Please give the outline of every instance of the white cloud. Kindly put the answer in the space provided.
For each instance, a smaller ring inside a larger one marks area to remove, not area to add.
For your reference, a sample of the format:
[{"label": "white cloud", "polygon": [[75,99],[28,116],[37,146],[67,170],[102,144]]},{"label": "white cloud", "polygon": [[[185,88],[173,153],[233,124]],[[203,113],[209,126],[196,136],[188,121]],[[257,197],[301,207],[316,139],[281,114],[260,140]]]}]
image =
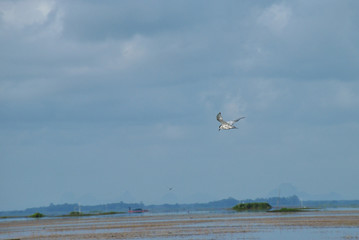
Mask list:
[{"label": "white cloud", "polygon": [[[136,199],[155,199],[163,194],[154,188],[144,188],[130,170],[145,165],[140,175],[149,184],[156,186],[153,175],[164,181],[173,180],[173,172],[163,176],[164,164],[176,164],[178,183],[183,181],[184,197],[192,193],[185,186],[190,186],[199,175],[204,182],[211,180],[210,173],[220,170],[215,166],[228,166],[238,162],[238,154],[256,164],[269,160],[286,166],[288,157],[297,162],[304,158],[309,163],[316,159],[305,149],[314,145],[312,152],[326,152],[343,160],[341,166],[351,174],[350,162],[342,156],[343,151],[350,160],[358,155],[356,147],[350,148],[358,139],[358,123],[359,92],[357,60],[358,36],[355,29],[358,18],[352,11],[354,2],[331,5],[325,2],[305,4],[301,1],[279,1],[271,6],[268,2],[232,1],[232,5],[210,0],[204,9],[201,1],[183,2],[175,8],[162,1],[139,5],[131,1],[114,1],[104,4],[100,1],[46,1],[42,0],[0,1],[0,109],[3,153],[5,161],[1,168],[3,179],[14,177],[14,163],[25,165],[35,161],[44,163],[44,171],[51,172],[59,161],[63,164],[62,172],[74,163],[84,167],[84,172],[95,171],[94,166],[104,166],[103,161],[111,162],[112,169],[120,169],[123,174],[104,174],[118,183],[133,178]],[[247,116],[240,134],[218,134],[215,116],[220,111],[227,120]],[[12,193],[13,181],[1,189],[9,198],[0,205],[6,209],[14,200],[27,198]],[[225,179],[212,190],[218,198],[231,193],[221,189]],[[66,189],[62,177],[53,182],[54,189]],[[19,192],[23,192],[20,184],[29,176],[24,173],[17,179]],[[78,187],[86,188],[93,179],[89,176],[80,176],[87,183]],[[214,147],[235,138],[225,149]],[[321,166],[321,162],[311,168],[314,177]],[[245,193],[259,198],[257,190],[249,191]],[[349,192],[353,186],[344,182],[342,186]],[[238,172],[233,171],[226,179],[238,177]],[[323,126],[330,130],[321,132],[315,129]],[[250,177],[250,171],[235,180]],[[90,161],[96,165],[83,165],[83,161]],[[41,182],[39,178],[30,175],[31,180]],[[76,182],[78,173],[69,178]],[[188,169],[188,162],[193,161],[193,168]],[[309,178],[303,185],[309,184],[314,178]],[[331,17],[334,9],[337,18]],[[153,196],[147,196],[150,189]]]},{"label": "white cloud", "polygon": [[336,99],[337,104],[344,107],[356,105],[358,105],[358,96],[354,94],[352,90],[350,88],[344,87],[342,87],[337,90]]},{"label": "white cloud", "polygon": [[258,23],[268,28],[272,31],[276,33],[278,33],[282,31],[288,24],[292,14],[292,12],[290,8],[286,6],[282,5],[275,4],[265,9],[259,17],[258,19]]},{"label": "white cloud", "polygon": [[49,13],[53,10],[55,6],[55,2],[50,0],[38,0],[34,1],[6,1],[0,3],[0,15],[2,19],[6,26],[10,28],[15,27],[20,29],[27,26],[35,24],[42,24],[48,19]]},{"label": "white cloud", "polygon": [[[243,99],[242,99],[240,94],[239,91],[235,94],[227,94],[223,103],[223,112],[228,113],[228,117],[231,118],[237,118],[241,116],[242,116],[246,109],[246,104]],[[231,119],[226,119],[229,120]]]},{"label": "white cloud", "polygon": [[155,128],[156,128],[156,132],[160,133],[161,136],[169,140],[173,140],[182,138],[185,136],[186,132],[184,128],[180,126],[171,124],[161,123],[162,124],[157,124]]},{"label": "white cloud", "polygon": [[270,107],[274,104],[275,104],[279,97],[286,91],[284,86],[279,87],[275,85],[280,83],[282,82],[278,80],[262,79],[254,79],[256,80],[252,80],[253,84],[253,88],[252,90],[254,94],[255,92],[254,98],[255,96],[254,103],[254,107],[258,109],[266,109]]},{"label": "white cloud", "polygon": [[226,115],[225,119],[230,120],[229,118],[236,118],[244,115],[247,109],[247,98],[243,97],[243,93],[246,88],[244,87],[239,88],[232,85],[229,87],[227,81],[231,80],[222,80],[217,81],[224,81],[220,85],[216,85],[214,89],[207,90],[200,93],[200,98],[201,104],[205,107],[207,111],[214,113],[214,112],[221,111],[223,115]]},{"label": "white cloud", "polygon": [[325,88],[326,87],[327,88],[326,95],[322,96],[321,99],[321,105],[325,107],[336,108],[358,108],[359,106],[359,97],[358,93],[359,89],[359,84],[356,82],[349,82],[329,81],[331,82],[326,82]]},{"label": "white cloud", "polygon": [[25,81],[4,81],[0,82],[0,100],[6,101],[25,102],[32,100],[41,98],[45,96],[50,96],[59,90],[60,86],[58,82],[47,79],[33,79]]},{"label": "white cloud", "polygon": [[146,45],[146,39],[140,36],[135,36],[135,37],[123,43],[118,45],[120,48],[118,55],[120,55],[111,60],[112,61],[111,66],[116,69],[125,69],[132,66],[136,64],[140,61],[145,57],[147,52]]}]

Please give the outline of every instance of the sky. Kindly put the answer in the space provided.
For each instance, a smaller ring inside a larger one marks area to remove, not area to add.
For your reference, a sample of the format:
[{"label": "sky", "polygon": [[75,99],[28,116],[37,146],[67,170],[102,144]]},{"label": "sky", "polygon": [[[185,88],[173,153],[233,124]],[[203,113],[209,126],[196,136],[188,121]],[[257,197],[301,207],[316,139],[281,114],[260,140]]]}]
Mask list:
[{"label": "sky", "polygon": [[[280,194],[285,196],[287,190],[305,200],[326,199],[359,199],[359,147],[359,16],[357,12],[359,2],[355,0],[273,1],[142,0],[102,1],[60,1],[52,0],[12,1],[2,0],[0,7],[0,210],[11,210],[65,203],[88,205],[121,202],[142,202],[146,204],[205,202],[231,197],[238,199],[267,197]],[[219,111],[225,120],[246,116],[236,124],[237,130],[219,131],[216,116]]]}]

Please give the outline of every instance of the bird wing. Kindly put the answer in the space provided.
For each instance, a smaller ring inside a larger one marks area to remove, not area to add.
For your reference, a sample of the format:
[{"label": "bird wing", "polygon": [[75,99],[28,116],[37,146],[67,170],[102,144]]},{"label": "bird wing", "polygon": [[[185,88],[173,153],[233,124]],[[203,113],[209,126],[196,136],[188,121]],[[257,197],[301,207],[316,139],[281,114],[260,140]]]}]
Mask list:
[{"label": "bird wing", "polygon": [[217,120],[222,124],[226,124],[228,123],[224,121],[222,116],[220,111],[217,115]]},{"label": "bird wing", "polygon": [[236,122],[237,122],[242,119],[246,117],[240,117],[240,118],[230,121],[227,122],[231,125],[232,125]]}]

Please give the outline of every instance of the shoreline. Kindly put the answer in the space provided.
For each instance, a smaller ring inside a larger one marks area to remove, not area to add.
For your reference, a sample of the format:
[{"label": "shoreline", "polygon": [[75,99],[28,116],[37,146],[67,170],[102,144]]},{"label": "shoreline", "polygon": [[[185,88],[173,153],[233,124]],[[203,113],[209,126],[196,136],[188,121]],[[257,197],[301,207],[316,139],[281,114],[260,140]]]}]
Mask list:
[{"label": "shoreline", "polygon": [[24,240],[41,239],[138,239],[160,238],[171,239],[202,237],[200,239],[225,239],[225,235],[237,236],[239,237],[244,234],[259,234],[268,231],[274,231],[279,228],[281,231],[290,230],[294,230],[299,231],[307,229],[330,229],[332,228],[356,230],[353,236],[351,232],[344,236],[353,239],[359,239],[359,210],[343,211],[325,211],[290,213],[203,213],[148,215],[115,216],[103,217],[81,217],[38,219],[27,221],[10,221],[0,222],[0,239],[20,239]]}]

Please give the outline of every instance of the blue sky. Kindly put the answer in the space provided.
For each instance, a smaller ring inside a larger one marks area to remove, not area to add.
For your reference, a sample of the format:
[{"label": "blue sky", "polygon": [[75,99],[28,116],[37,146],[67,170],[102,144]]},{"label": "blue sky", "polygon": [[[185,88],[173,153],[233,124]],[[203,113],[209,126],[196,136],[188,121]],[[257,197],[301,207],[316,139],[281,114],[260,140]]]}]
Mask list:
[{"label": "blue sky", "polygon": [[[287,186],[304,199],[337,198],[346,199],[359,199],[359,162],[359,30],[358,1],[160,1],[0,1],[0,211],[62,203],[93,204],[115,202],[171,203],[204,202],[230,197],[240,199],[266,197]],[[226,120],[247,116],[237,124],[237,130],[219,132],[216,116],[219,111]]]}]

